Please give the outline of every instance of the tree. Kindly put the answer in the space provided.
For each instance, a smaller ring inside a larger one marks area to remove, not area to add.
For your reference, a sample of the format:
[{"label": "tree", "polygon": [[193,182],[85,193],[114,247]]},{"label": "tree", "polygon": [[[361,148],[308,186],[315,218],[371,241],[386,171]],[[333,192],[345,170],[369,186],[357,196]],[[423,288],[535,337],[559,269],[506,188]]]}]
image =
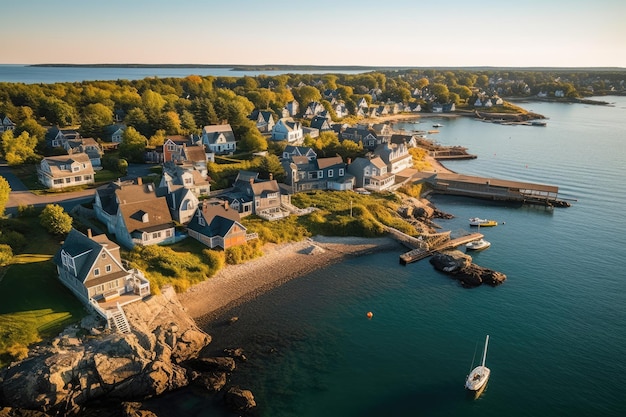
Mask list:
[{"label": "tree", "polygon": [[137,130],[132,127],[128,127],[124,132],[122,137],[122,141],[119,146],[119,151],[120,157],[132,162],[141,163],[144,159],[144,153],[147,142],[146,137],[140,134]]},{"label": "tree", "polygon": [[56,204],[47,204],[40,215],[40,224],[49,232],[56,235],[61,235],[69,233],[72,228],[72,217],[64,211],[62,207]]},{"label": "tree", "polygon": [[316,88],[311,86],[303,86],[292,90],[294,96],[301,106],[302,107],[306,107],[310,102],[319,101],[321,100],[321,95],[320,91]]},{"label": "tree", "polygon": [[100,103],[93,103],[95,104],[90,104],[84,107],[82,113],[80,130],[83,137],[87,137],[102,138],[103,132],[102,128],[113,123],[113,111],[105,105]]},{"label": "tree", "polygon": [[261,163],[258,168],[260,178],[270,179],[270,176],[277,181],[281,183],[284,179],[285,175],[284,169],[281,164],[279,158],[275,155],[271,154],[267,156],[262,158]]},{"label": "tree", "polygon": [[143,110],[139,108],[132,108],[127,114],[124,120],[125,124],[134,128],[143,135],[149,135],[151,128],[147,118]]},{"label": "tree", "polygon": [[41,102],[39,107],[42,114],[50,124],[57,125],[62,127],[69,126],[75,123],[76,119],[77,119],[75,109],[70,105],[61,99],[54,97],[45,97]]},{"label": "tree", "polygon": [[22,132],[18,137],[14,137],[13,130],[8,130],[2,134],[1,143],[2,141],[2,153],[4,157],[9,165],[20,165],[26,162],[33,161],[37,158],[34,150],[37,144],[37,137],[31,137],[27,131]]},{"label": "tree", "polygon": [[2,176],[0,176],[0,217],[4,215],[5,208],[8,201],[11,190],[10,186],[7,180]]}]

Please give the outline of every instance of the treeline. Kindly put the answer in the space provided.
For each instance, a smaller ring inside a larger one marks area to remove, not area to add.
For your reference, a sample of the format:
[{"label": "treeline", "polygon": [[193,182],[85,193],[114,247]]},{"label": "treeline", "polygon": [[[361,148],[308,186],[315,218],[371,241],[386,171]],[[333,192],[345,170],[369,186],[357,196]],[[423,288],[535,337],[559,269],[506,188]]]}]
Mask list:
[{"label": "treeline", "polygon": [[[13,155],[16,161],[27,162],[38,155],[46,155],[45,135],[48,126],[76,127],[82,136],[107,141],[106,126],[120,121],[138,133],[136,140],[145,140],[150,146],[159,146],[166,135],[182,135],[199,134],[203,126],[229,122],[238,140],[238,149],[244,151],[265,150],[268,143],[248,117],[254,109],[271,111],[278,120],[286,103],[296,100],[303,112],[310,101],[321,101],[335,120],[339,121],[330,103],[334,99],[343,101],[350,114],[346,121],[354,121],[358,102],[363,98],[369,104],[391,102],[418,102],[426,112],[432,103],[454,103],[458,106],[467,106],[477,94],[523,97],[534,96],[541,91],[551,94],[560,89],[568,98],[624,91],[625,71],[564,71],[457,70],[407,69],[388,71],[377,71],[359,74],[288,74],[273,76],[218,77],[193,75],[183,78],[148,78],[132,81],[126,80],[44,84],[0,83],[0,116],[6,116],[17,125],[10,138],[3,135],[1,153]],[[32,152],[15,152],[14,148],[32,148]]]}]

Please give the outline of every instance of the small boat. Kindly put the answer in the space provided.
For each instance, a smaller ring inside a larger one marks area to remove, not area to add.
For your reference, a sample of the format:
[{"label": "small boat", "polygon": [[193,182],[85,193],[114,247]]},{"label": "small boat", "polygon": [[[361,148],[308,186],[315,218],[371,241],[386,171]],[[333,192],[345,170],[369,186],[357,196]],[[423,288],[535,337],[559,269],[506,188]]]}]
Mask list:
[{"label": "small boat", "polygon": [[472,218],[470,218],[469,221],[470,226],[489,227],[497,226],[498,224],[496,220],[483,219],[476,217]]},{"label": "small boat", "polygon": [[466,389],[474,394],[475,398],[478,398],[483,391],[487,384],[490,374],[490,369],[485,366],[488,342],[489,340],[489,335],[487,335],[486,338],[481,365],[474,368],[466,378],[465,387]]},{"label": "small boat", "polygon": [[470,242],[465,245],[467,250],[472,250],[476,251],[486,249],[490,247],[491,243],[483,239],[480,239]]},{"label": "small boat", "polygon": [[543,127],[547,126],[547,123],[544,121],[534,120],[536,121],[532,121],[531,124],[533,126],[539,126]]},{"label": "small boat", "polygon": [[434,123],[436,124],[431,125],[436,128],[441,127],[443,127],[443,125],[439,123]]}]

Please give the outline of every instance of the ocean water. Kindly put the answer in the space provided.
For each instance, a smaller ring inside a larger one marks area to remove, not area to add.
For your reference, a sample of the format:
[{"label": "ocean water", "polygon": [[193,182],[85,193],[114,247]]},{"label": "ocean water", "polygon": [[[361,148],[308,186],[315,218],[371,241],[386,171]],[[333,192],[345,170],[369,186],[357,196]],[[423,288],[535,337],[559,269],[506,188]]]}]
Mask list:
[{"label": "ocean water", "polygon": [[[524,107],[549,117],[547,127],[505,126],[464,119],[422,119],[419,124],[405,124],[404,128],[430,130],[437,121],[444,125],[433,138],[443,144],[467,146],[478,159],[446,163],[450,169],[463,173],[558,185],[561,198],[570,200],[572,207],[549,209],[446,196],[432,196],[433,203],[456,218],[437,221],[444,230],[469,230],[467,218],[477,216],[499,220],[498,227],[481,230],[493,246],[473,255],[475,263],[506,273],[508,278],[502,286],[465,289],[449,277],[435,271],[427,260],[401,267],[397,261],[402,249],[351,259],[294,280],[228,312],[205,329],[213,335],[215,353],[227,347],[244,347],[248,359],[229,381],[252,390],[258,405],[257,413],[263,417],[354,416],[626,416],[626,214],[626,97],[603,97],[616,104],[610,107],[548,103],[523,103]],[[231,416],[199,391],[183,390],[147,404],[162,416]],[[486,333],[491,336],[486,364],[492,371],[487,388],[478,400],[469,399],[463,389],[465,376],[480,357]],[[222,324],[232,315],[240,318],[233,326]]]},{"label": "ocean water", "polygon": [[[130,80],[138,80],[150,77],[166,78],[170,77],[177,78],[183,78],[190,75],[235,77],[265,75],[271,76],[289,73],[310,74],[319,74],[331,72],[326,70],[292,71],[277,70],[273,71],[236,71],[229,68],[164,68],[154,67],[148,68],[112,67],[39,67],[24,65],[0,65],[0,82],[24,83],[26,84],[91,81],[102,81],[123,79]],[[346,70],[342,71],[331,71],[335,73],[356,74],[366,72],[361,70]]]}]

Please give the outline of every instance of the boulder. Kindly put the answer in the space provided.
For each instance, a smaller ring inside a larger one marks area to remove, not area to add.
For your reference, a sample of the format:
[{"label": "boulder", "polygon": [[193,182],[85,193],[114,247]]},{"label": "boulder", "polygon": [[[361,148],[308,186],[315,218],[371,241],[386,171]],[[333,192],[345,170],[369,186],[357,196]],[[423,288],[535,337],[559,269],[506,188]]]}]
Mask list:
[{"label": "boulder", "polygon": [[210,392],[217,392],[221,390],[226,384],[227,380],[227,373],[223,372],[210,372],[200,374],[194,381],[194,383],[203,387]]},{"label": "boulder", "polygon": [[242,389],[239,387],[236,386],[229,388],[225,396],[226,403],[232,410],[237,411],[246,411],[251,409],[255,407],[256,405],[252,392],[248,390]]},{"label": "boulder", "polygon": [[234,358],[230,357],[205,357],[201,358],[195,359],[187,363],[193,368],[202,371],[210,371],[227,372],[231,372],[235,370],[236,364]]}]

